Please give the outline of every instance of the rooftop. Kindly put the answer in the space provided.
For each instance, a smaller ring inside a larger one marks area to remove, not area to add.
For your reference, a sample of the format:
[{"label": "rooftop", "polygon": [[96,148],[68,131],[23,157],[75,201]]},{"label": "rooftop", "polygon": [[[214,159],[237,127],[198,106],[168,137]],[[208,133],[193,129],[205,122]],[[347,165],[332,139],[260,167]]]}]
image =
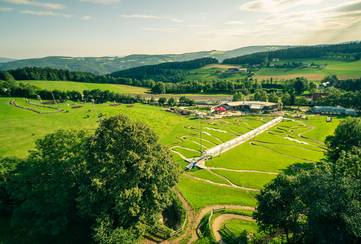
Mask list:
[{"label": "rooftop", "polygon": [[255,101],[238,101],[236,102],[228,102],[223,105],[225,105],[232,106],[230,107],[244,106],[244,105],[261,107],[262,106],[272,106],[276,105],[278,104],[269,102]]}]

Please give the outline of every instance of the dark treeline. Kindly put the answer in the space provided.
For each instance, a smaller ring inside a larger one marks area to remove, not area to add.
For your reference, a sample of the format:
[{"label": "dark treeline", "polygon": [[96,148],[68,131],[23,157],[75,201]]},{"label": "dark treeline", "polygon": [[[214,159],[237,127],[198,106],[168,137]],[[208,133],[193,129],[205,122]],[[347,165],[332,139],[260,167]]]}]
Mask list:
[{"label": "dark treeline", "polygon": [[325,97],[318,100],[314,102],[314,105],[333,106],[342,106],[348,108],[352,108],[356,109],[361,110],[361,91],[357,91],[353,92],[349,91],[345,91],[337,89],[329,89],[329,95]]},{"label": "dark treeline", "polygon": [[[246,84],[244,80],[230,81],[225,80],[203,81],[187,81],[175,83],[156,82],[153,80],[146,79],[142,80],[129,78],[106,76],[97,76],[91,73],[77,72],[72,72],[65,70],[60,70],[48,68],[43,68],[29,67],[20,69],[5,71],[0,71],[0,80],[10,81],[15,80],[46,80],[69,81],[95,83],[121,84],[137,86],[151,88],[152,92],[156,94],[171,93],[215,93],[220,92],[227,93],[231,93],[242,88]],[[20,91],[26,94],[20,96],[30,96],[30,92],[33,88],[22,84],[20,87],[15,87],[17,95]],[[276,88],[281,89],[282,85],[274,83],[272,84],[264,82],[264,88]],[[194,65],[192,62],[190,65]]]},{"label": "dark treeline", "polygon": [[[98,104],[102,103],[111,102],[127,104],[139,103],[148,104],[157,104],[163,106],[166,102],[170,106],[175,106],[178,102],[173,98],[168,99],[160,97],[158,101],[156,101],[152,98],[148,99],[139,95],[135,96],[126,95],[112,92],[107,90],[101,90],[97,89],[91,90],[83,90],[83,92],[75,91],[65,91],[55,90],[51,91],[38,88],[27,84],[19,83],[15,81],[0,81],[0,96],[15,97],[20,97],[38,99],[63,101],[68,100],[76,102],[90,102]],[[192,106],[195,102],[191,99],[187,98],[183,96],[179,98],[178,104],[184,106]]]},{"label": "dark treeline", "polygon": [[111,76],[116,78],[123,77],[135,79],[140,80],[144,80],[151,79],[155,81],[168,82],[181,82],[189,70],[200,68],[210,64],[218,63],[218,60],[213,58],[201,58],[203,59],[198,59],[190,61],[180,62],[174,62],[164,63],[156,65],[151,65],[138,67],[126,70],[116,72],[111,74]]},{"label": "dark treeline", "polygon": [[338,60],[353,61],[361,59],[361,42],[352,42],[350,43],[331,45],[309,46],[291,48],[269,52],[261,52],[229,59],[224,60],[223,63],[226,64],[257,65],[266,63],[270,60],[275,58],[286,59],[313,58],[329,58]]},{"label": "dark treeline", "polygon": [[202,81],[187,81],[179,83],[167,83],[159,82],[155,84],[152,88],[152,93],[158,94],[173,93],[177,94],[178,93],[230,93],[232,94],[236,92],[243,91],[245,95],[253,93],[258,89],[264,89],[270,92],[277,90],[295,90],[296,93],[299,94],[308,89],[309,85],[314,83],[309,83],[307,79],[301,78],[296,78],[281,83],[271,80],[265,80],[260,82],[252,80],[236,80],[232,81],[226,80]]},{"label": "dark treeline", "polygon": [[66,100],[77,101],[82,101],[98,103],[111,102],[130,104],[138,102],[145,102],[144,98],[137,96],[132,96],[120,94],[104,90],[94,89],[96,90],[84,90],[82,93],[78,91],[65,91],[55,90],[51,91],[42,89],[29,85],[21,83],[14,81],[0,81],[0,96],[22,97],[29,98],[40,98],[44,100],[53,100],[53,99],[62,101]]},{"label": "dark treeline", "polygon": [[19,69],[4,71],[0,71],[0,80],[9,80],[13,79],[18,80],[56,80],[79,81],[84,82],[95,81],[97,76],[91,73],[81,72],[76,72],[67,70],[63,70],[48,68],[28,67],[23,68]]},{"label": "dark treeline", "polygon": [[35,98],[39,95],[43,99],[51,99],[79,101],[81,97],[84,101],[91,101],[98,103],[113,101],[124,103],[145,102],[139,97],[132,97],[114,93],[107,91],[95,90],[91,92],[87,91],[82,93],[75,91],[55,91],[42,90],[36,87],[16,82],[15,80],[69,80],[81,82],[123,84],[150,88],[152,93],[157,94],[161,94],[170,93],[174,94],[195,93],[217,93],[240,94],[248,96],[262,89],[266,92],[261,96],[256,97],[265,101],[270,100],[277,101],[276,96],[283,101],[285,105],[330,105],[334,106],[338,105],[350,108],[360,109],[360,99],[361,79],[347,80],[340,80],[335,76],[326,77],[322,82],[326,87],[320,86],[329,95],[315,101],[310,101],[301,95],[306,91],[310,93],[317,91],[318,87],[315,83],[303,78],[298,78],[280,82],[271,80],[256,81],[251,78],[243,80],[186,81],[175,83],[156,82],[153,80],[140,80],[128,78],[105,76],[97,76],[91,73],[75,72],[45,68],[25,68],[23,69],[4,71],[0,71],[0,83],[0,95],[7,96]]},{"label": "dark treeline", "polygon": [[348,91],[352,91],[361,90],[361,78],[359,79],[358,79],[338,80],[337,77],[334,76],[330,78],[325,81],[329,81],[331,85],[337,88]]}]

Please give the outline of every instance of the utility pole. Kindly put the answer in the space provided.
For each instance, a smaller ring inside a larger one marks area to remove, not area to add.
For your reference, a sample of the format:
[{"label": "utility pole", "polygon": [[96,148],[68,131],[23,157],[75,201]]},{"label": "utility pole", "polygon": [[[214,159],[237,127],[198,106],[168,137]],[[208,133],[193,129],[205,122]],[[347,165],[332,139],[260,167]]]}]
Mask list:
[{"label": "utility pole", "polygon": [[51,92],[54,104],[57,104],[56,100],[54,96],[53,92]]},{"label": "utility pole", "polygon": [[200,123],[200,150],[201,154],[200,157],[204,156],[203,155],[203,146],[202,133],[203,135],[202,126],[202,116],[200,113],[198,116]]}]

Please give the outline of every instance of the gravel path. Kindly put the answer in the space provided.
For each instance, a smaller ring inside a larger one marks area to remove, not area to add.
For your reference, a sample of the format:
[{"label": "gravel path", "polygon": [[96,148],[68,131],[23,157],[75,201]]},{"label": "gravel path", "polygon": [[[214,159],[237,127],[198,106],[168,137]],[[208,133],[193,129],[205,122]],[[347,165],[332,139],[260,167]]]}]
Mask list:
[{"label": "gravel path", "polygon": [[212,227],[212,231],[214,235],[217,242],[221,242],[221,238],[220,231],[222,227],[224,222],[228,220],[235,219],[243,220],[252,222],[256,222],[255,221],[252,217],[239,215],[235,214],[224,214],[217,217],[213,220]]}]

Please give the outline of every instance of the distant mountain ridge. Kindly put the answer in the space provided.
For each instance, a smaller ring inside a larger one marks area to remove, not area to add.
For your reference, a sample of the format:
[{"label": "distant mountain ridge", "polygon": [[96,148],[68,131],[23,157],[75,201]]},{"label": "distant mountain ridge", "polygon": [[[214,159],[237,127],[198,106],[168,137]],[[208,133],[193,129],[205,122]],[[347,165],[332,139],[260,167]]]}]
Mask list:
[{"label": "distant mountain ridge", "polygon": [[4,63],[14,61],[17,59],[13,59],[4,57],[0,57],[0,63]]},{"label": "distant mountain ridge", "polygon": [[148,65],[153,65],[168,62],[180,62],[209,57],[218,59],[221,62],[226,59],[261,52],[265,52],[289,48],[292,46],[279,46],[276,45],[272,46],[252,46],[226,51],[220,51],[216,50],[195,52],[180,54],[149,55],[145,54],[135,54],[122,57],[78,57],[54,56],[39,58],[16,60],[10,60],[2,62],[0,57],[0,70],[7,70],[28,67],[46,67],[76,71],[91,72],[95,74],[105,74],[137,67]]}]

